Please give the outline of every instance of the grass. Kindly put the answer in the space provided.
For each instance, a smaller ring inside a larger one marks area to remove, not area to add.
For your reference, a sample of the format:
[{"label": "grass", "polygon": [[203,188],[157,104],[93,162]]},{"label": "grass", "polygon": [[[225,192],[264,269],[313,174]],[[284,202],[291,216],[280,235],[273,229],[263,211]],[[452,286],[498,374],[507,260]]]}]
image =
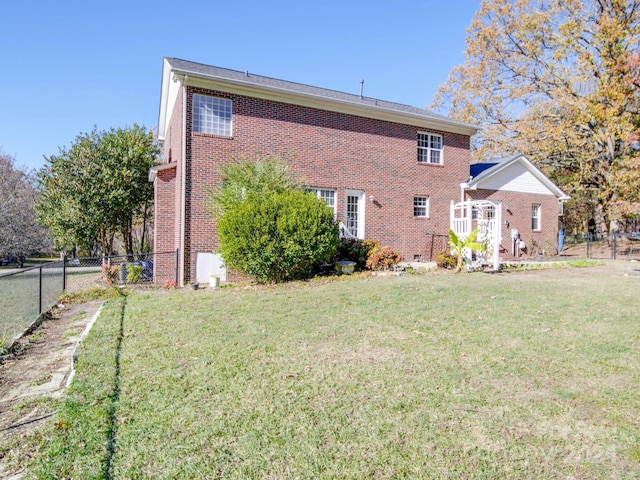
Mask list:
[{"label": "grass", "polygon": [[19,334],[38,318],[42,302],[42,311],[48,310],[56,301],[62,292],[63,286],[62,268],[45,268],[22,271],[11,275],[0,277],[0,353],[4,353],[4,348]]},{"label": "grass", "polygon": [[42,451],[26,478],[359,478],[537,478],[638,478],[640,474],[640,368],[637,296],[639,279],[609,275],[602,277],[592,271],[535,272],[520,273],[343,278],[339,281],[300,283],[278,287],[148,293],[110,300],[79,354],[77,377],[55,420],[34,440]]}]

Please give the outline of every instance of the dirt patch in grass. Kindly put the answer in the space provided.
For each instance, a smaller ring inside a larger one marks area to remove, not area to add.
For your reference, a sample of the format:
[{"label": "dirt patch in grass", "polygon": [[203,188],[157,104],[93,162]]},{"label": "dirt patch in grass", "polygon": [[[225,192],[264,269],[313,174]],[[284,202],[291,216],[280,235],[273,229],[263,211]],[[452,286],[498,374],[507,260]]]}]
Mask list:
[{"label": "dirt patch in grass", "polygon": [[57,400],[63,392],[72,367],[73,352],[82,332],[101,304],[102,300],[95,300],[86,303],[66,305],[55,309],[49,317],[34,331],[19,340],[13,349],[11,356],[0,363],[0,476],[9,474],[3,461],[8,451],[19,448],[23,438],[42,426],[44,420],[52,415],[57,405]]}]

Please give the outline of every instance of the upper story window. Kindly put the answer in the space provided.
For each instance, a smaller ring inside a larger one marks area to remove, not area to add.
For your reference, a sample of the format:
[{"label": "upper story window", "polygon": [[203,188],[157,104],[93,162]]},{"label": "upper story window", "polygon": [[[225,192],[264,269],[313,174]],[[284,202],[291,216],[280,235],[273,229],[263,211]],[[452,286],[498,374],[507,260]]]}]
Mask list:
[{"label": "upper story window", "polygon": [[541,209],[540,205],[532,205],[531,227],[533,231],[537,231],[541,230]]},{"label": "upper story window", "polygon": [[232,116],[232,101],[227,99],[197,94],[193,94],[193,131],[195,132],[226,136],[231,136]]},{"label": "upper story window", "polygon": [[421,132],[418,132],[418,148],[417,150],[419,163],[442,164],[443,162],[443,143],[441,135]]},{"label": "upper story window", "polygon": [[414,217],[429,217],[429,197],[425,196],[414,196]]},{"label": "upper story window", "polygon": [[308,191],[324,201],[334,212],[334,219],[336,216],[336,194],[335,190],[327,189],[312,188],[308,188],[307,191]]}]

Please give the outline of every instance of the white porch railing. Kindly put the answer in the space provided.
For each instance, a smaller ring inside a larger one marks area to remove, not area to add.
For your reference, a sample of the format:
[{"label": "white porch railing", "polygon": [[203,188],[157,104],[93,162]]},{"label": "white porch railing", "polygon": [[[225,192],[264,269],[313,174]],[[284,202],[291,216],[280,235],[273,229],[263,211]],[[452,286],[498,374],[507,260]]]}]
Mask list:
[{"label": "white porch railing", "polygon": [[[456,203],[451,202],[450,213],[450,227],[458,237],[464,240],[472,231],[474,226],[478,228],[477,242],[486,244],[486,251],[476,253],[476,263],[481,264],[492,264],[495,270],[499,270],[499,252],[501,237],[500,233],[501,221],[501,203],[485,200],[475,200]],[[492,207],[493,214],[493,218],[485,218],[485,211],[488,207]],[[472,252],[466,250],[463,254],[470,265]]]}]

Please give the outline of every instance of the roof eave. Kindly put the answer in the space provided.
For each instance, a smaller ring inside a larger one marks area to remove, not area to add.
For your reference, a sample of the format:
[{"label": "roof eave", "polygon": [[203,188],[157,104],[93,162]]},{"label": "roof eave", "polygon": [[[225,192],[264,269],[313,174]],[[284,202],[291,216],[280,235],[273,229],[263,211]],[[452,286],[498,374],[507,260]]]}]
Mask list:
[{"label": "roof eave", "polygon": [[[188,85],[261,98],[327,110],[398,123],[408,124],[472,136],[478,132],[478,127],[449,119],[431,118],[406,112],[401,112],[379,106],[370,106],[344,100],[324,97],[307,93],[297,92],[272,86],[258,85],[248,82],[211,75],[206,75],[188,70],[176,68],[171,68],[172,73],[182,77],[188,76]],[[163,88],[165,88],[165,81],[163,77]],[[163,114],[161,106],[161,119]]]},{"label": "roof eave", "polygon": [[469,189],[474,189],[483,188],[478,186],[484,181],[502,170],[519,161],[523,161],[530,172],[561,201],[565,201],[571,199],[538,168],[522,154],[517,154],[507,159],[502,161],[484,171],[479,175],[468,182]]},{"label": "roof eave", "polygon": [[149,170],[148,177],[148,181],[152,183],[155,181],[159,172],[170,169],[176,167],[176,163],[163,163],[165,164],[156,165],[150,168]]},{"label": "roof eave", "polygon": [[158,140],[164,141],[166,133],[166,126],[169,98],[169,86],[171,79],[171,73],[172,69],[170,64],[166,57],[163,60],[163,68],[161,81],[160,100],[158,119]]}]

